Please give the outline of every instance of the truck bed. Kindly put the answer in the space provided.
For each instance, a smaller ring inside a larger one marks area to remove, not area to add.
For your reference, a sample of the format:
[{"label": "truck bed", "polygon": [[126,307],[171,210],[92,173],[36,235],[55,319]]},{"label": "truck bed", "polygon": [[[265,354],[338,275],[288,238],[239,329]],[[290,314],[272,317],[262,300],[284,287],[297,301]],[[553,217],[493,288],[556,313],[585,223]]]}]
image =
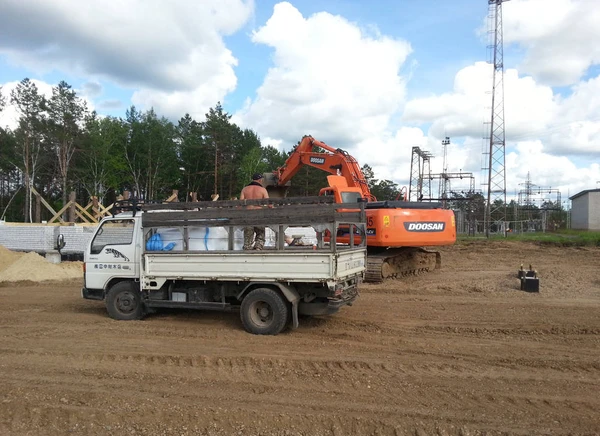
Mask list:
[{"label": "truck bed", "polygon": [[143,254],[144,267],[144,276],[148,279],[157,278],[192,280],[222,280],[226,281],[237,280],[243,281],[254,280],[273,280],[293,282],[324,282],[330,280],[340,280],[362,273],[365,268],[365,248],[349,248],[333,252],[322,250],[313,250],[309,247],[283,251],[270,250],[257,251],[215,251],[147,252]]}]

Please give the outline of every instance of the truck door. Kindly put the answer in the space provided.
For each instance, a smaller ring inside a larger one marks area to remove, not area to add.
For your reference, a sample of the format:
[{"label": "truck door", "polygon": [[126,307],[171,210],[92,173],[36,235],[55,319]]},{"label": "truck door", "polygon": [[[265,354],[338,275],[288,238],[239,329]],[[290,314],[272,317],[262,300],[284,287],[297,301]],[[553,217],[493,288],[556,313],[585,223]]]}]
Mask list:
[{"label": "truck door", "polygon": [[136,262],[137,242],[135,220],[131,218],[113,219],[103,221],[88,247],[85,257],[85,287],[92,289],[104,289],[107,283],[113,278],[139,278],[139,262]]}]

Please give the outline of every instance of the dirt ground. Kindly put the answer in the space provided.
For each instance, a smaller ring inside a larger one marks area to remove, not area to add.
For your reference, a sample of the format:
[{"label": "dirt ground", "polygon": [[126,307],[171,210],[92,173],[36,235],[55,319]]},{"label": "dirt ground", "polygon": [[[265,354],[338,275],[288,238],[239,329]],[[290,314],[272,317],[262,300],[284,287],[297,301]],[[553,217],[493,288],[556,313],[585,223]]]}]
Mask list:
[{"label": "dirt ground", "polygon": [[[107,317],[103,303],[81,299],[79,282],[5,285],[0,289],[0,435],[126,434],[171,435],[356,435],[600,434],[600,248],[543,248],[526,243],[476,242],[442,249],[444,269],[428,274],[378,285],[364,285],[357,303],[328,318],[302,319],[300,328],[274,337],[259,337],[244,333],[237,313],[187,312],[166,311],[136,322],[116,322]],[[540,294],[521,292],[515,275],[521,262],[532,263],[542,277]]]}]

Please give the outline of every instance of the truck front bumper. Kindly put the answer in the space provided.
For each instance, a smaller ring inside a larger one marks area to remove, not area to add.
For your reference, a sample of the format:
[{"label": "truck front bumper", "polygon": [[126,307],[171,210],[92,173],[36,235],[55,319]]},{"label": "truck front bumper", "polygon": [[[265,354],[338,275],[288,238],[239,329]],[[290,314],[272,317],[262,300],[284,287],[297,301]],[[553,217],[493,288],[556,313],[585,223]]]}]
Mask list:
[{"label": "truck front bumper", "polygon": [[100,301],[104,300],[105,296],[104,290],[102,289],[90,289],[83,287],[81,291],[82,298],[86,299],[95,300],[100,300]]}]

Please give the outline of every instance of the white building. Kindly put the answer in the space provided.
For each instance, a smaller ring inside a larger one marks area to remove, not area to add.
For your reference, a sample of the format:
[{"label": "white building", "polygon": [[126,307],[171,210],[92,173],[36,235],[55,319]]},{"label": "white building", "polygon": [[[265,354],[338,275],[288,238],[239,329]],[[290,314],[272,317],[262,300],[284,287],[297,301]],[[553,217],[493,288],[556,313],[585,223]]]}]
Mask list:
[{"label": "white building", "polygon": [[591,189],[580,192],[569,198],[572,202],[571,215],[571,228],[575,229],[600,231],[600,189]]}]

